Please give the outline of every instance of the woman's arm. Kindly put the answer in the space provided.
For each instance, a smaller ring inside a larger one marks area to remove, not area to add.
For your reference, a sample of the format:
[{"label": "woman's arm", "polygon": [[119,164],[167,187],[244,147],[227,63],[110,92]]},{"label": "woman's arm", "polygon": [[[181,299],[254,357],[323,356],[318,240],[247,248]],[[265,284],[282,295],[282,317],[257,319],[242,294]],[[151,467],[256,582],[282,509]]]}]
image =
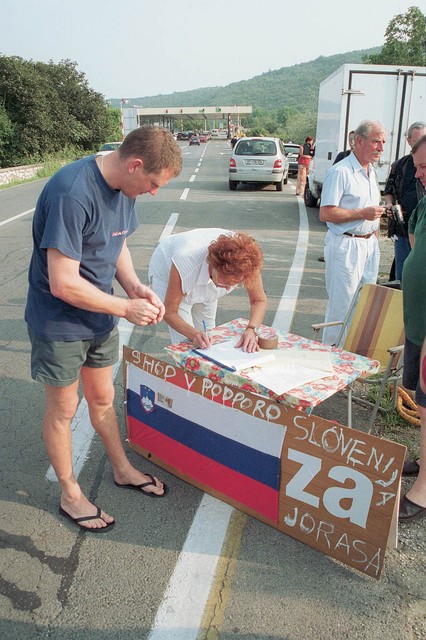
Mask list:
[{"label": "woman's arm", "polygon": [[[264,289],[261,274],[259,272],[256,278],[250,285],[246,286],[246,290],[249,298],[250,306],[250,312],[248,325],[258,328],[263,321],[267,306],[267,298]],[[255,330],[251,329],[246,329],[238,343],[237,342],[236,347],[242,347],[243,351],[252,352],[257,351],[259,348],[257,340],[257,334]]]},{"label": "woman's arm", "polygon": [[176,331],[190,339],[197,347],[206,348],[211,344],[207,334],[195,328],[178,315],[179,307],[183,298],[182,283],[180,275],[175,265],[172,262],[169,278],[168,286],[164,302],[165,308],[164,321]]}]

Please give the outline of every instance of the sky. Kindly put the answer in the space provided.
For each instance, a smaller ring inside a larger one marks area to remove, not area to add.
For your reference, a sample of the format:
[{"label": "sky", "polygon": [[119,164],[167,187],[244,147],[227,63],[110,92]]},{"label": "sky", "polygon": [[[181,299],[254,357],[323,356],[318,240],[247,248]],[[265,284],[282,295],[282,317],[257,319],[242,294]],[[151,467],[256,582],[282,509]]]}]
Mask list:
[{"label": "sky", "polygon": [[229,84],[249,79],[266,72],[331,55],[383,45],[385,32],[390,20],[398,14],[404,14],[410,6],[422,7],[424,0],[359,0],[352,2],[345,0],[48,0],[0,0],[0,55],[17,56],[27,60],[58,63],[65,58],[77,63],[78,71],[84,73],[91,88],[109,98],[129,99]]}]

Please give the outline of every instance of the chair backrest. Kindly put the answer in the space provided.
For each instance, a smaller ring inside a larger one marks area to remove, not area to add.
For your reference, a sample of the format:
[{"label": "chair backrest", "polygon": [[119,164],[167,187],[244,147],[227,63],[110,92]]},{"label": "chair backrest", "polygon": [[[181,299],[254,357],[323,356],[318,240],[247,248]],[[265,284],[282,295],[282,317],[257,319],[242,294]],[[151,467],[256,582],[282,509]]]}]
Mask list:
[{"label": "chair backrest", "polygon": [[347,334],[342,346],[345,350],[377,360],[384,366],[389,360],[388,348],[404,345],[404,333],[402,295],[402,291],[384,286],[371,284],[366,284],[359,289],[357,299],[354,299],[353,314],[351,318],[347,316],[349,324]]}]

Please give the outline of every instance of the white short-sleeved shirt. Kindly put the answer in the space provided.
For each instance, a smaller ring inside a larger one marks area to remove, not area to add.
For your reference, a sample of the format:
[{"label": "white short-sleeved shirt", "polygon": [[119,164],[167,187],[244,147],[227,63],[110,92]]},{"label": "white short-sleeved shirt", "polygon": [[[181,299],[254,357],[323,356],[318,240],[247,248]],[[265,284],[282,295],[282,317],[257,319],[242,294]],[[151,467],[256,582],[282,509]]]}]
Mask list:
[{"label": "white short-sleeved shirt", "polygon": [[235,232],[219,228],[202,228],[171,235],[161,241],[151,257],[148,274],[150,279],[154,276],[165,281],[169,280],[170,270],[173,262],[181,278],[184,300],[188,305],[201,302],[205,303],[212,302],[230,292],[224,288],[216,287],[210,277],[206,260],[210,243],[222,235],[232,236]]},{"label": "white short-sleeved shirt", "polygon": [[[373,166],[369,164],[369,176],[354,154],[350,153],[346,158],[329,168],[325,176],[321,197],[321,206],[335,206],[347,209],[355,209],[380,205],[380,192],[377,177]],[[365,235],[379,229],[379,220],[372,221],[368,220],[350,221],[339,223],[326,222],[327,226],[333,234],[340,235],[347,232],[361,235]]]}]

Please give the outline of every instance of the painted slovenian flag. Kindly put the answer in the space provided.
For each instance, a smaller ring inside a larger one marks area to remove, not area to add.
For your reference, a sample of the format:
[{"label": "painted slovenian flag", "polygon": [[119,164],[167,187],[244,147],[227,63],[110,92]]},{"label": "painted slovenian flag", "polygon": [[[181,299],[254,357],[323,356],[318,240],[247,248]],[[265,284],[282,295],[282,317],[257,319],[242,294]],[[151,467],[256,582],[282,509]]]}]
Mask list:
[{"label": "painted slovenian flag", "polygon": [[286,431],[285,427],[250,415],[238,409],[224,405],[174,384],[173,380],[165,381],[129,363],[127,370],[127,416],[129,431],[129,440],[173,467],[179,472],[211,488],[214,495],[221,494],[251,509],[274,522],[278,522],[278,500],[280,481],[280,457]]}]

